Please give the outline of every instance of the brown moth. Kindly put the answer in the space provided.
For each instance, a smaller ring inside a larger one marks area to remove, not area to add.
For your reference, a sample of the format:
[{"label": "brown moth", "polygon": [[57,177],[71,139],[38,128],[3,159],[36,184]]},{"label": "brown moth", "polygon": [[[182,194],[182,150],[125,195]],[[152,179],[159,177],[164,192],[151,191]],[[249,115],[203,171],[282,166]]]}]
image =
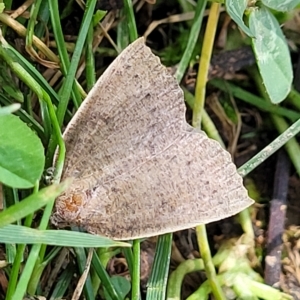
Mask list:
[{"label": "brown moth", "polygon": [[243,185],[241,176],[237,172],[229,154],[215,141],[208,138],[205,133],[188,125],[185,120],[185,107],[183,93],[178,84],[147,46],[142,38],[130,45],[115,59],[95,85],[67,127],[64,136],[67,151],[62,180],[70,177],[74,179],[69,189],[56,200],[54,219],[57,223],[63,222],[70,225],[75,225],[85,228],[88,232],[106,236],[116,240],[126,240],[157,235],[189,228],[222,219],[238,213],[253,203]]}]

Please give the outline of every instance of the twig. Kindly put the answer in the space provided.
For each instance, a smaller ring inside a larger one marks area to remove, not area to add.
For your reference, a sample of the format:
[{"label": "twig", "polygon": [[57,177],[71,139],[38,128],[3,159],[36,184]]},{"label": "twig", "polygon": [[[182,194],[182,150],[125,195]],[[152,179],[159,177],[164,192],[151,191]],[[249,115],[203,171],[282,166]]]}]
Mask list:
[{"label": "twig", "polygon": [[269,225],[268,230],[267,249],[265,272],[265,282],[271,286],[278,287],[280,278],[281,266],[282,237],[284,226],[286,211],[286,204],[288,188],[288,184],[290,167],[290,162],[285,152],[282,150],[278,152],[274,183],[274,187],[273,198],[271,202],[270,215]]}]

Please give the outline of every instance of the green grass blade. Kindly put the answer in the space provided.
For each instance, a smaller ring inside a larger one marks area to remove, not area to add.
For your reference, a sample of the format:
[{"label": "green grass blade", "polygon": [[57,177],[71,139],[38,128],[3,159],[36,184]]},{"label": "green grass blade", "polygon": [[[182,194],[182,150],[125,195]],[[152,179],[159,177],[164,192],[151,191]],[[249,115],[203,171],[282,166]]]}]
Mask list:
[{"label": "green grass blade", "polygon": [[150,277],[147,286],[148,286],[147,291],[146,299],[149,300],[165,299],[166,295],[167,282],[168,278],[172,241],[172,236],[174,236],[170,233],[159,236],[157,244],[156,249],[154,260]]},{"label": "green grass blade", "polygon": [[207,0],[201,0],[203,1],[198,1],[197,4],[193,21],[190,31],[188,42],[182,57],[177,68],[175,76],[177,82],[181,82],[192,56],[194,49],[198,39],[201,28],[204,12],[207,4]]},{"label": "green grass blade", "polygon": [[110,296],[112,300],[120,300],[121,298],[111,281],[105,269],[101,263],[96,253],[94,252],[92,260],[92,264],[96,273],[97,273],[106,290]]},{"label": "green grass blade", "polygon": [[31,195],[25,199],[18,203],[8,208],[0,213],[0,227],[3,227],[7,225],[17,221],[41,208],[51,201],[65,190],[69,184],[71,180],[68,180],[60,184],[55,184],[43,189],[38,192]]},{"label": "green grass blade", "polygon": [[133,5],[132,0],[125,0],[124,3],[124,8],[127,21],[128,31],[130,39],[131,42],[135,41],[138,37],[137,30],[134,13],[133,9]]},{"label": "green grass blade", "polygon": [[230,90],[231,95],[264,111],[282,116],[287,118],[294,122],[300,118],[300,113],[283,107],[278,106],[266,101],[263,98],[253,94],[233,84],[228,82],[221,79],[214,79],[210,81],[209,80],[209,84],[225,92],[229,92]]},{"label": "green grass blade", "polygon": [[[79,269],[81,276],[84,272],[86,267],[87,261],[87,256],[85,252],[85,249],[80,247],[74,247],[74,249],[76,256],[77,265]],[[84,285],[84,289],[83,287],[85,298],[88,300],[93,300],[95,299],[93,289],[90,273],[88,273]]]},{"label": "green grass blade", "polygon": [[75,247],[130,247],[131,245],[127,243],[123,242],[114,241],[110,239],[98,235],[94,235],[86,233],[73,231],[63,230],[43,230],[35,229],[23,226],[13,225],[12,224],[4,227],[0,228],[0,240],[4,243],[27,244],[44,244],[56,246]]},{"label": "green grass blade", "polygon": [[244,177],[274,153],[289,141],[289,140],[300,132],[300,120],[298,120],[272,142],[257,154],[238,169],[239,174]]},{"label": "green grass blade", "polygon": [[132,276],[132,288],[131,299],[134,300],[139,300],[140,298],[140,240],[138,239],[133,241],[133,254],[134,260]]}]

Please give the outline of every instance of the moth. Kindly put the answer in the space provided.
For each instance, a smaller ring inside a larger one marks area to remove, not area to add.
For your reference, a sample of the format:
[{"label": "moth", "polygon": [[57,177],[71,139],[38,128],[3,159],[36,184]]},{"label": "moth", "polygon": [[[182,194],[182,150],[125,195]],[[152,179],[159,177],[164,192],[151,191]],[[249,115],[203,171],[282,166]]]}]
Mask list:
[{"label": "moth", "polygon": [[222,219],[238,213],[253,203],[246,190],[229,153],[202,131],[186,124],[183,92],[174,78],[145,44],[142,37],[127,47],[104,72],[68,125],[63,135],[67,150],[62,180],[71,177],[73,182],[69,189],[56,200],[54,217],[55,221],[85,228],[88,232],[109,237],[116,240],[127,240],[157,235],[189,228]]}]

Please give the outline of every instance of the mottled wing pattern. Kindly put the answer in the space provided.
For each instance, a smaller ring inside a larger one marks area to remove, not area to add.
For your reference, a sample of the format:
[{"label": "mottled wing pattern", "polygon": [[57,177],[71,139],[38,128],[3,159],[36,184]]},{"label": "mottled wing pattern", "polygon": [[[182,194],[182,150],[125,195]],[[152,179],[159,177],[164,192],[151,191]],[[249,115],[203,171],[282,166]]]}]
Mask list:
[{"label": "mottled wing pattern", "polygon": [[183,94],[175,80],[161,64],[159,60],[144,44],[143,39],[139,39],[124,50],[100,78],[68,126],[64,134],[67,150],[67,155],[63,178],[73,177],[74,181],[71,187],[57,199],[54,219],[86,228],[90,232],[118,239],[129,239],[156,235],[191,227],[202,223],[206,223],[221,219],[237,213],[251,204],[252,200],[248,196],[229,154],[216,142],[210,139],[202,132],[191,128],[185,122],[185,111]]},{"label": "mottled wing pattern", "polygon": [[139,39],[125,49],[110,66],[98,81],[68,126],[64,134],[67,152],[63,178],[71,176],[77,178],[84,178],[92,175],[96,176],[95,181],[101,182],[101,176],[110,174],[113,178],[144,162],[148,158],[164,150],[184,126],[185,110],[182,92],[173,78],[160,63],[158,58],[152,54],[149,48],[144,45],[143,39]]},{"label": "mottled wing pattern", "polygon": [[90,232],[121,240],[151,236],[193,227],[202,223],[209,223],[235,214],[249,206],[252,202],[249,198],[246,190],[243,186],[241,177],[237,174],[235,165],[232,163],[230,155],[221,148],[217,142],[209,139],[201,132],[193,130],[180,133],[168,148],[149,159],[130,172],[126,172],[112,181],[105,181],[95,189],[95,196],[90,198],[81,214],[82,224]]}]

